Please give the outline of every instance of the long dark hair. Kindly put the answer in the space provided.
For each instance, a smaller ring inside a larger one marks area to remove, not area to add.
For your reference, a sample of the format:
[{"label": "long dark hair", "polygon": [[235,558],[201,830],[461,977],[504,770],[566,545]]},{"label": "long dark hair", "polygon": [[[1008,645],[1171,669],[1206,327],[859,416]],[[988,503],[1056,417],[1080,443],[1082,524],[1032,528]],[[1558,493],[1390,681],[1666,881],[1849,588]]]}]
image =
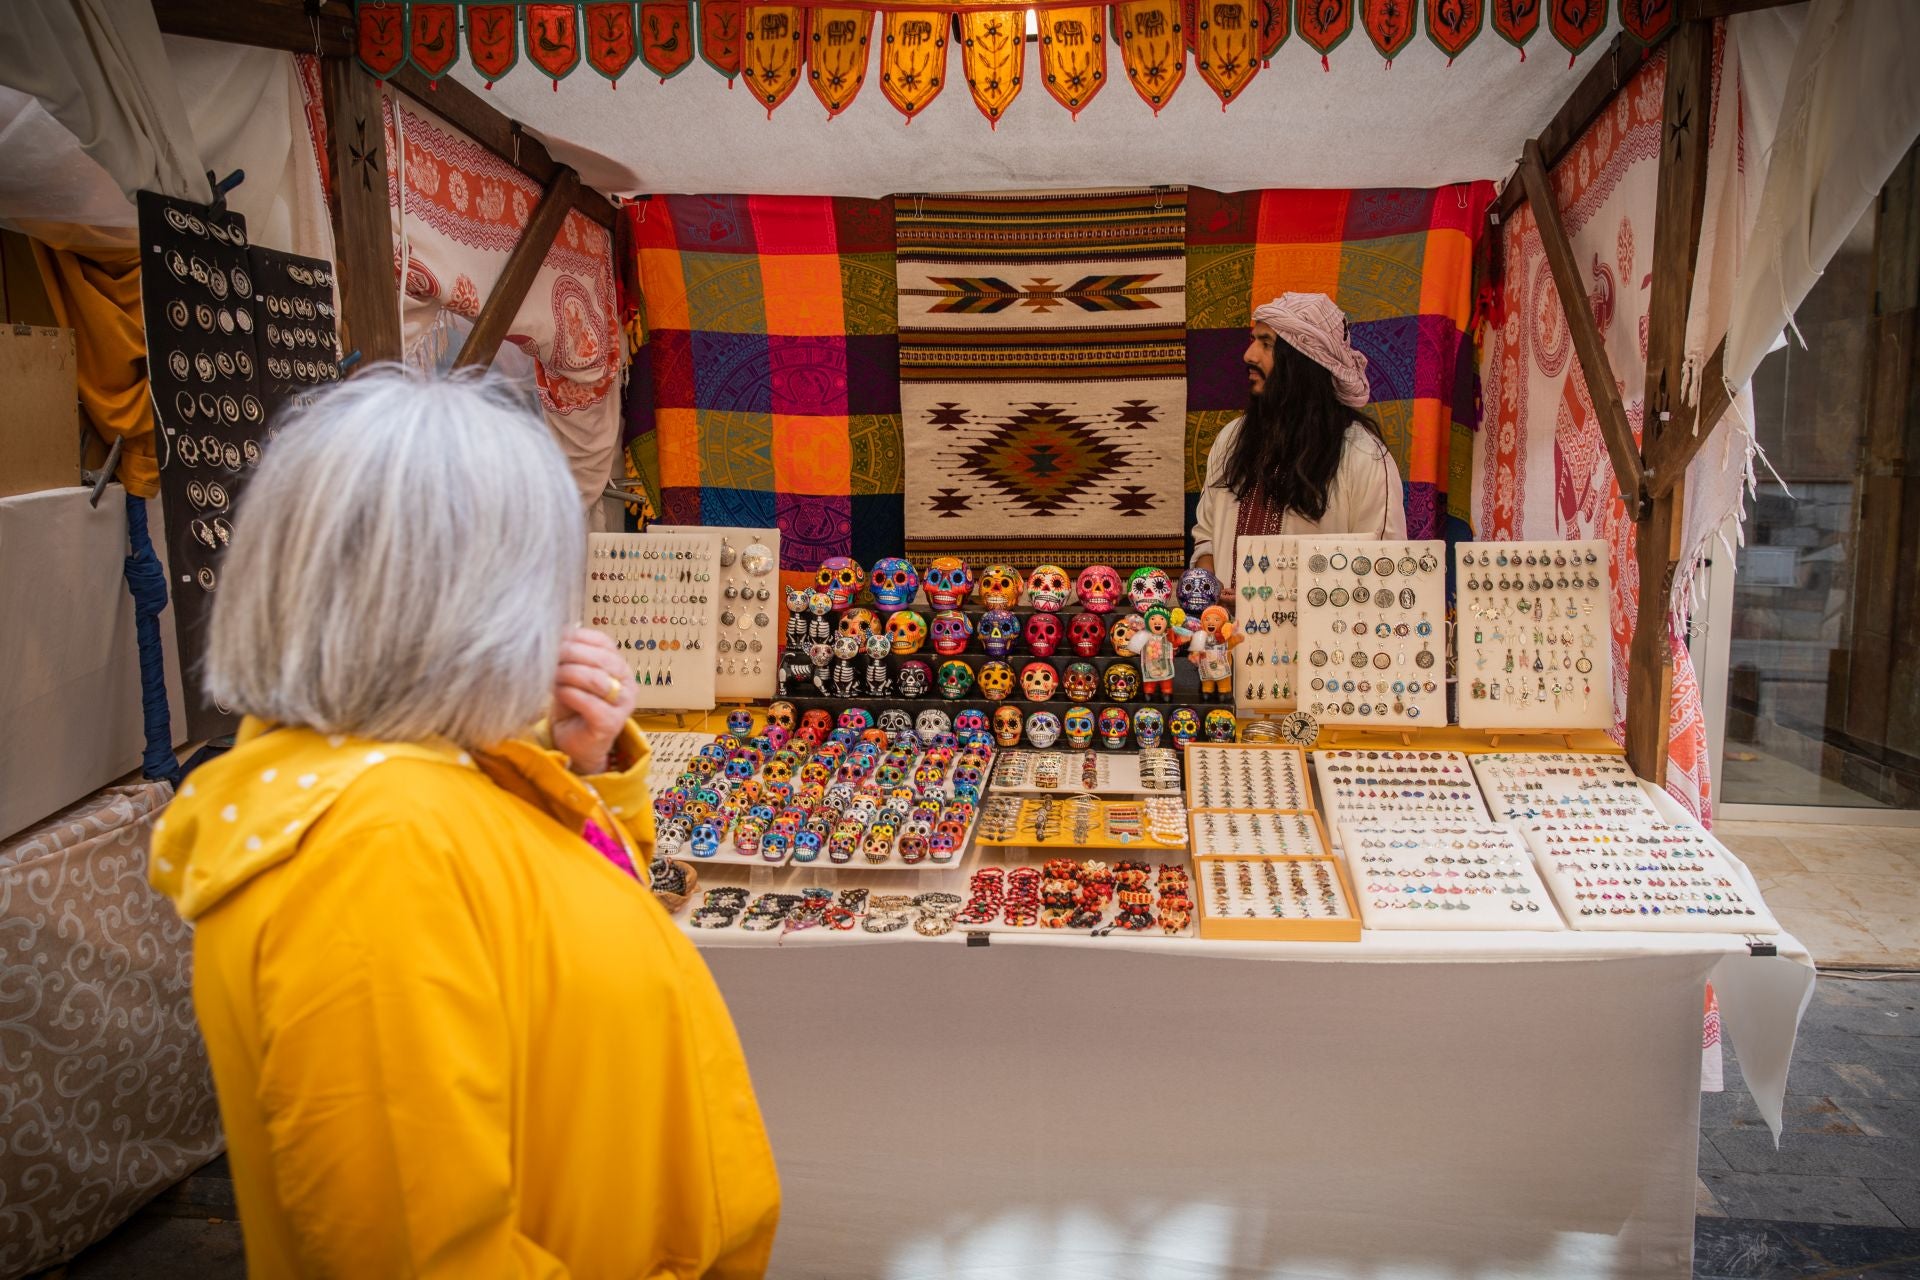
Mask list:
[{"label": "long dark hair", "polygon": [[1357,421],[1379,438],[1381,429],[1369,415],[1338,400],[1331,372],[1284,341],[1277,338],[1273,345],[1273,369],[1259,392],[1252,394],[1240,432],[1226,466],[1224,481],[1238,500],[1245,501],[1264,483],[1264,497],[1277,508],[1294,510],[1316,522],[1324,516],[1349,425]]}]

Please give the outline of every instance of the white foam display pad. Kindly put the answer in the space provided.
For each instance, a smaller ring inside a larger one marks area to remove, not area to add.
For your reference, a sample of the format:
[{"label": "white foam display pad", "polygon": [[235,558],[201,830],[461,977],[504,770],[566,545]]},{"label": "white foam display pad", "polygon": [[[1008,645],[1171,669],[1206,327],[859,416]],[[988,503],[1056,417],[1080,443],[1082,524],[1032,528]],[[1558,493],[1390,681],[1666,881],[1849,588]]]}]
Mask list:
[{"label": "white foam display pad", "polygon": [[1463,727],[1518,730],[1612,729],[1614,722],[1609,546],[1604,540],[1457,544],[1455,548],[1457,717]]},{"label": "white foam display pad", "polygon": [[1447,657],[1444,542],[1434,541],[1395,542],[1318,537],[1299,540],[1300,653],[1305,663],[1299,704],[1324,726],[1371,728],[1444,725],[1447,721],[1446,688]]}]

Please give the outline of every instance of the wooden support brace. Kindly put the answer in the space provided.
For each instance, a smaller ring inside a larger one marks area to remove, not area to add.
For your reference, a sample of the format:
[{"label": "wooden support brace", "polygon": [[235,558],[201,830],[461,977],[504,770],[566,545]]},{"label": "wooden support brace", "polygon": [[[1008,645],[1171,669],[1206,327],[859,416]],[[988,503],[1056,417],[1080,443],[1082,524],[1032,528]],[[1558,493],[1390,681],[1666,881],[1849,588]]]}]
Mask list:
[{"label": "wooden support brace", "polygon": [[562,168],[551,182],[514,247],[501,274],[475,320],[474,325],[454,362],[455,368],[490,365],[542,265],[580,187],[578,176],[571,168]]},{"label": "wooden support brace", "polygon": [[1667,429],[1647,452],[1645,458],[1648,496],[1655,499],[1665,496],[1683,478],[1692,460],[1705,445],[1731,404],[1724,376],[1726,345],[1723,338],[1702,371],[1698,405],[1666,424]]},{"label": "wooden support brace", "polygon": [[329,205],[334,233],[343,353],[361,352],[360,368],[402,357],[402,334],[395,271],[380,90],[377,82],[349,56],[322,59],[323,101],[327,120],[330,169],[334,179]]},{"label": "wooden support brace", "polygon": [[[1645,52],[1624,34],[1617,35],[1537,138],[1542,167],[1548,169],[1559,162],[1598,115],[1610,106],[1618,93],[1643,64]],[[1504,186],[1492,206],[1502,221],[1509,218],[1527,196],[1518,170]]]}]

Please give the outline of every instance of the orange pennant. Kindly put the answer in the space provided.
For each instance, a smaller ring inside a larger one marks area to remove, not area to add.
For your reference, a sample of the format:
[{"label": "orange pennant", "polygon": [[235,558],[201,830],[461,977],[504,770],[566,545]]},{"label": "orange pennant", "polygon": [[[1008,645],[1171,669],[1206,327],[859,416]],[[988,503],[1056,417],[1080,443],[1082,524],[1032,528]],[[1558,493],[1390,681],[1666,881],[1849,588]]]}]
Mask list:
[{"label": "orange pennant", "polygon": [[1104,84],[1106,72],[1106,51],[1102,7],[1072,7],[1039,11],[1041,69],[1047,91],[1076,117],[1087,105]]},{"label": "orange pennant", "polygon": [[1168,103],[1184,78],[1186,45],[1183,0],[1127,0],[1113,8],[1115,34],[1130,83],[1156,114]]},{"label": "orange pennant", "polygon": [[910,120],[938,95],[944,85],[947,50],[948,15],[942,10],[887,12],[884,21],[881,60],[883,94]]},{"label": "orange pennant", "polygon": [[1200,75],[1220,98],[1223,108],[1240,94],[1260,68],[1265,16],[1255,0],[1198,0],[1197,9],[1196,65]]},{"label": "orange pennant", "polygon": [[796,6],[774,5],[747,5],[744,10],[744,45],[742,55],[742,74],[770,115],[785,100],[799,82],[804,56],[804,39],[807,16],[805,10]]},{"label": "orange pennant", "polygon": [[1025,36],[1024,32],[1025,10],[964,12],[959,15],[962,44],[963,71],[975,104],[994,128],[1020,90],[1024,73]]},{"label": "orange pennant", "polygon": [[873,11],[864,9],[821,8],[811,13],[809,40],[809,77],[813,90],[832,118],[850,106],[864,82],[874,17]]}]

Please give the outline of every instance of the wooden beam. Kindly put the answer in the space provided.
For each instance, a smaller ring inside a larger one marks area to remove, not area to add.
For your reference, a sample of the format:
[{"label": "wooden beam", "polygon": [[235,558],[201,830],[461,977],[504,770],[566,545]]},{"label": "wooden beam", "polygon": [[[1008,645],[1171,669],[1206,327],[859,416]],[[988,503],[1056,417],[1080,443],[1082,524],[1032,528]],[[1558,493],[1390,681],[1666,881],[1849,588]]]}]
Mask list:
[{"label": "wooden beam", "polygon": [[359,351],[365,360],[360,367],[402,357],[402,336],[395,269],[379,83],[350,56],[322,58],[323,103],[327,122],[330,171],[334,178],[328,204],[334,230],[336,277],[339,288],[343,351]]},{"label": "wooden beam", "polygon": [[1724,375],[1726,344],[1724,338],[1710,357],[1702,372],[1698,407],[1683,410],[1645,453],[1647,496],[1656,499],[1665,496],[1684,476],[1690,463],[1711,437],[1730,406]]},{"label": "wooden beam", "polygon": [[[1644,49],[1622,33],[1611,42],[1538,137],[1542,164],[1548,171],[1566,155],[1592,122],[1608,107],[1620,89],[1634,76],[1646,58]],[[1494,207],[1502,221],[1512,215],[1526,197],[1517,170],[1496,199]]]},{"label": "wooden beam", "polygon": [[579,189],[579,178],[571,168],[562,168],[548,187],[522,233],[454,362],[454,367],[489,366],[529,290]]},{"label": "wooden beam", "polygon": [[1618,492],[1637,508],[1642,487],[1641,460],[1595,317],[1572,248],[1554,200],[1542,157],[1542,149],[1537,139],[1527,142],[1520,168],[1521,182],[1533,211],[1580,368],[1595,409],[1618,483]]}]

